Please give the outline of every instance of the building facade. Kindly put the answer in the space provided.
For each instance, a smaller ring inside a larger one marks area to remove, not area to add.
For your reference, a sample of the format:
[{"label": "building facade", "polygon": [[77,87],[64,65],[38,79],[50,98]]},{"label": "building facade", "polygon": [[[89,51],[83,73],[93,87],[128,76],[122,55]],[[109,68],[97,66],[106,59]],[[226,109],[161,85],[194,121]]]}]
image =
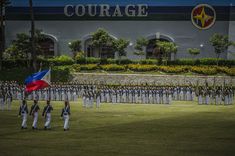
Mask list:
[{"label": "building facade", "polygon": [[[127,48],[127,58],[133,59],[150,58],[157,57],[156,47],[155,43],[157,39],[169,42],[174,42],[178,47],[176,58],[187,58],[191,57],[186,50],[189,48],[199,48],[202,53],[196,57],[200,58],[211,57],[216,57],[213,47],[210,45],[209,40],[214,33],[218,33],[228,35],[231,40],[235,41],[235,10],[231,0],[224,1],[214,0],[215,1],[206,0],[202,4],[196,1],[184,2],[175,0],[161,1],[156,2],[152,0],[143,1],[143,0],[118,1],[112,2],[106,0],[84,1],[75,1],[71,0],[67,1],[50,2],[35,0],[34,2],[35,24],[37,29],[41,29],[48,39],[43,45],[44,49],[53,55],[61,55],[63,54],[72,55],[68,46],[69,42],[80,39],[82,42],[82,48],[87,56],[97,57],[115,57],[115,54],[110,54],[110,47],[102,47],[102,56],[96,49],[91,47],[91,36],[97,29],[102,28],[108,31],[111,37],[115,39],[122,38],[128,39],[131,42]],[[15,39],[17,33],[25,32],[29,34],[30,28],[30,18],[28,5],[26,2],[13,0],[13,4],[6,9],[6,39],[7,45],[10,45],[12,40]],[[145,50],[146,55],[140,56],[134,55],[136,40],[141,37],[144,37],[150,41]],[[220,58],[230,59],[234,59],[235,49],[231,46],[227,52],[222,54]],[[175,57],[170,56],[172,60]]]}]

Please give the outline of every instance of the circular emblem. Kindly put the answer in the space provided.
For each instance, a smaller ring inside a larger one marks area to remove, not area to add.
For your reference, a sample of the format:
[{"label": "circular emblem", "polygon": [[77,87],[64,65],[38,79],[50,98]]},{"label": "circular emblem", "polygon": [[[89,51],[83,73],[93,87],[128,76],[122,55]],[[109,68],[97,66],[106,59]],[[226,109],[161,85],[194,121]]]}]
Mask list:
[{"label": "circular emblem", "polygon": [[207,29],[208,29],[213,26],[216,20],[216,13],[215,9],[211,6],[207,4],[202,4],[198,5],[193,9],[191,14],[191,18],[193,25],[200,29],[206,30]]}]

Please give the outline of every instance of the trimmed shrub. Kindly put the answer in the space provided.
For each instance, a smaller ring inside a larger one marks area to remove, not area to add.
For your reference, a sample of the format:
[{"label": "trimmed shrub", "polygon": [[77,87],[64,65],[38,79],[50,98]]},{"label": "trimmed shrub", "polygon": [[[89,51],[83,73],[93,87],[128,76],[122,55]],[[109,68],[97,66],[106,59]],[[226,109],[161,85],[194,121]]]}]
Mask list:
[{"label": "trimmed shrub", "polygon": [[189,69],[189,67],[187,66],[159,66],[158,69],[163,72],[168,73],[177,73],[175,74],[182,73],[187,73]]},{"label": "trimmed shrub", "polygon": [[116,60],[116,63],[119,64],[123,65],[132,64],[134,62],[132,60],[128,59],[122,59],[120,60]]},{"label": "trimmed shrub", "polygon": [[5,81],[16,81],[20,83],[24,83],[25,79],[34,72],[30,70],[31,69],[16,67],[18,68],[5,69],[0,72],[1,73],[0,76],[0,80]]},{"label": "trimmed shrub", "polygon": [[225,73],[230,76],[235,76],[235,68],[230,68],[226,70]]},{"label": "trimmed shrub", "polygon": [[89,64],[85,65],[81,65],[80,67],[80,70],[87,70],[85,71],[95,70],[99,69],[99,66],[96,64]]},{"label": "trimmed shrub", "polygon": [[154,71],[158,69],[158,66],[156,65],[148,65],[134,64],[130,64],[132,65],[128,65],[128,69],[134,71],[139,72]]},{"label": "trimmed shrub", "polygon": [[107,64],[115,64],[116,62],[116,60],[114,59],[108,58],[110,59],[104,58],[103,57],[100,61],[100,64],[104,65]]},{"label": "trimmed shrub", "polygon": [[23,59],[18,59],[14,60],[12,59],[10,60],[4,60],[2,61],[3,67],[7,68],[5,69],[16,68],[24,68],[28,66],[30,67],[32,63],[31,61]]},{"label": "trimmed shrub", "polygon": [[196,65],[200,62],[198,60],[190,59],[180,59],[173,61],[169,61],[169,63],[167,64],[172,65]]},{"label": "trimmed shrub", "polygon": [[100,66],[102,70],[109,71],[121,71],[125,70],[125,66],[121,65],[113,64],[109,64],[111,65],[102,65]]},{"label": "trimmed shrub", "polygon": [[214,67],[202,66],[204,67],[196,66],[192,66],[190,70],[192,71],[190,72],[192,72],[205,75],[216,75],[218,72],[216,68]]},{"label": "trimmed shrub", "polygon": [[72,69],[76,72],[80,72],[81,70],[80,65],[78,64],[74,64],[73,66],[72,64]]},{"label": "trimmed shrub", "polygon": [[[200,65],[217,65],[217,59],[215,58],[204,58],[200,59]],[[222,59],[219,59],[220,62]]]},{"label": "trimmed shrub", "polygon": [[157,65],[158,64],[158,60],[154,59],[145,59],[143,60],[142,60],[137,61],[141,64],[153,65]]},{"label": "trimmed shrub", "polygon": [[76,63],[79,64],[86,64],[86,58],[84,57],[80,57],[82,58],[76,59]]},{"label": "trimmed shrub", "polygon": [[86,59],[86,63],[89,64],[100,64],[101,60],[100,58],[89,57],[87,58]]},{"label": "trimmed shrub", "polygon": [[59,66],[66,65],[70,65],[74,64],[74,60],[70,57],[65,55],[63,55],[49,59],[48,60],[51,66],[52,65]]},{"label": "trimmed shrub", "polygon": [[66,82],[70,80],[72,75],[71,76],[71,71],[72,67],[70,66],[54,66],[52,69],[51,76],[51,80],[54,82],[58,81],[61,82]]}]

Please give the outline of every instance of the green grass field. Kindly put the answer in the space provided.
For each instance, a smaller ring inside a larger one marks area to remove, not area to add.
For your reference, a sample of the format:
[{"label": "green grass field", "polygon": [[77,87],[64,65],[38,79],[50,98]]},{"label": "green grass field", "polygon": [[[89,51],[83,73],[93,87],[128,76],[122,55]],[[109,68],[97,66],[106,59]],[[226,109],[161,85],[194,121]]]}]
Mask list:
[{"label": "green grass field", "polygon": [[[186,102],[175,102],[171,105],[145,105],[123,104],[115,105],[105,104],[99,109],[94,108],[90,109],[86,109],[82,108],[81,103],[71,103],[71,114],[70,131],[63,132],[63,122],[60,116],[61,109],[63,103],[57,102],[53,102],[54,110],[52,114],[52,130],[42,131],[44,119],[40,116],[39,121],[39,130],[35,131],[31,130],[32,117],[28,118],[28,130],[20,130],[21,118],[17,118],[19,103],[14,101],[13,111],[0,111],[0,156],[47,156],[52,155],[59,156],[72,155],[81,156],[232,156],[235,152],[235,106],[199,106],[196,102],[192,103]],[[45,102],[40,102],[41,110],[40,115]],[[31,101],[27,104],[31,106]]]}]

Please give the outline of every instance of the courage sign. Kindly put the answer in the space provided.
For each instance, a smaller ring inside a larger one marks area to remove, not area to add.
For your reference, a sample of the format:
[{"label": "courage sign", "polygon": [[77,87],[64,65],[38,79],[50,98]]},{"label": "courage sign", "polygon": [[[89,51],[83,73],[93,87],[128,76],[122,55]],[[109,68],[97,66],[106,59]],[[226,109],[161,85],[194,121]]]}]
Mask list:
[{"label": "courage sign", "polygon": [[141,4],[135,5],[131,4],[127,5],[124,7],[120,7],[119,5],[113,6],[111,7],[110,5],[106,4],[98,4],[100,5],[94,4],[89,4],[85,5],[80,4],[76,5],[66,5],[64,8],[64,14],[68,17],[76,16],[81,17],[87,15],[93,17],[97,16],[100,17],[121,17],[125,16],[130,17],[144,17],[148,16],[148,5],[146,4]]}]

